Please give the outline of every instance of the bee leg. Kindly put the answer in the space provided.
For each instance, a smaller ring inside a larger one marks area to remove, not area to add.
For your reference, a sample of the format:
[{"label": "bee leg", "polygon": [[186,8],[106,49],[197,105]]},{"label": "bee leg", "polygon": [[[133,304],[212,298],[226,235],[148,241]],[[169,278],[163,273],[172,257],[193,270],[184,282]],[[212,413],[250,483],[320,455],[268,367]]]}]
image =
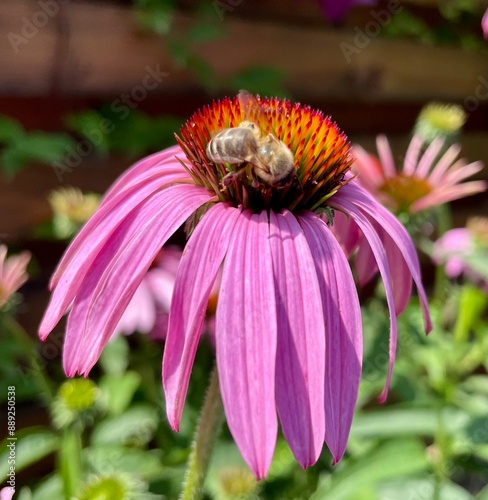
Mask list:
[{"label": "bee leg", "polygon": [[256,189],[260,186],[259,180],[255,173],[254,169],[251,169],[252,179],[252,187]]},{"label": "bee leg", "polygon": [[231,184],[235,177],[239,176],[246,167],[248,163],[245,163],[235,170],[231,172],[230,172],[221,179],[220,183],[222,186],[222,190],[220,191],[223,191]]}]

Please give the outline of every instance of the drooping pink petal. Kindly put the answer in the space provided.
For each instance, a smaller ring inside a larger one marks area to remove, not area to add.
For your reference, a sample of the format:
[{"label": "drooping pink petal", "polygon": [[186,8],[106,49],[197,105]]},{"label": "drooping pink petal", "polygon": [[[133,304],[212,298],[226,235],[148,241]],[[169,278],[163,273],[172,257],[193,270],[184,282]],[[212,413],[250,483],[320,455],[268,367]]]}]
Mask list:
[{"label": "drooping pink petal", "polygon": [[64,352],[64,363],[66,374],[71,375],[77,371],[81,374],[88,372],[95,363],[128,304],[159,250],[165,242],[174,232],[199,206],[208,201],[208,192],[203,188],[187,185],[174,185],[153,195],[134,209],[118,227],[100,252],[99,256],[87,271],[74,302],[68,321]]},{"label": "drooping pink petal", "polygon": [[[165,176],[158,176],[141,185],[136,185],[114,197],[98,210],[86,224],[68,248],[51,280],[51,288],[55,287],[52,293],[49,306],[45,313],[39,328],[39,336],[44,340],[57,323],[73,300],[79,288],[83,277],[88,269],[98,257],[100,251],[124,218],[141,203],[160,189],[167,183],[176,181],[180,177],[180,173],[176,172]],[[209,193],[208,199],[212,198]]]},{"label": "drooping pink petal", "polygon": [[304,234],[294,215],[286,210],[278,214],[270,211],[270,240],[275,286],[278,331],[279,335],[277,348],[276,369],[276,404],[283,433],[298,462],[304,467],[314,464],[317,460],[322,449],[325,435],[324,392],[325,362],[325,335],[321,296],[313,257]]},{"label": "drooping pink petal", "polygon": [[387,256],[381,241],[373,226],[370,222],[367,217],[354,203],[347,199],[347,196],[338,196],[346,188],[344,187],[330,200],[335,206],[348,212],[358,225],[362,231],[372,250],[384,285],[390,317],[390,334],[389,365],[384,389],[380,397],[380,401],[384,401],[386,398],[391,379],[396,352],[397,340],[397,324],[393,294],[392,289],[392,280],[389,268]]},{"label": "drooping pink petal", "polygon": [[239,219],[224,262],[222,281],[216,316],[216,346],[217,362],[222,398],[229,428],[245,460],[259,480],[265,477],[271,462],[277,435],[277,419],[275,397],[275,385],[277,333],[276,303],[269,237],[268,217],[265,210],[257,215],[245,210]]},{"label": "drooping pink petal", "polygon": [[337,211],[334,215],[334,220],[331,229],[334,234],[341,245],[345,254],[349,258],[357,246],[361,235],[357,226],[351,218],[341,212]]},{"label": "drooping pink petal", "polygon": [[215,204],[205,215],[195,228],[186,246],[177,272],[174,293],[170,311],[168,331],[163,360],[163,382],[166,398],[166,411],[172,429],[178,429],[186,395],[191,371],[210,295],[218,272],[233,236],[234,227],[240,215],[240,210],[224,204]]},{"label": "drooping pink petal", "polygon": [[374,255],[371,250],[370,246],[365,242],[364,237],[360,240],[354,261],[357,280],[358,284],[363,287],[371,281],[374,276],[378,273],[378,269]]},{"label": "drooping pink petal", "polygon": [[309,213],[298,218],[313,255],[321,293],[323,314],[325,319],[326,345],[325,408],[326,435],[325,439],[336,463],[341,459],[345,451],[356,404],[361,374],[362,358],[362,328],[359,301],[353,277],[345,255],[330,229],[314,214]]},{"label": "drooping pink petal", "polygon": [[184,153],[178,145],[174,146],[148,156],[136,163],[119,177],[106,192],[101,201],[102,205],[106,203],[112,198],[132,186],[139,183],[142,180],[146,180],[155,174],[160,173],[162,168],[167,168],[171,169],[175,168],[181,171],[184,177],[190,178],[189,174],[183,167],[176,157],[185,158]]}]

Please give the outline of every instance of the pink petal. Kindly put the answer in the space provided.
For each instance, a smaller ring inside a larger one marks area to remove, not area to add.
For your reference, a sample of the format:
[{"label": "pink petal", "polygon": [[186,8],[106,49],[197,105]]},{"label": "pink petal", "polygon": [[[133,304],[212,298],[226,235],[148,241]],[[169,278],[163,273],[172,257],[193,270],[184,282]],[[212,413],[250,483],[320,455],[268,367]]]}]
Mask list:
[{"label": "pink petal", "polygon": [[181,175],[177,172],[164,176],[159,176],[145,183],[136,185],[114,197],[100,208],[86,224],[68,248],[51,280],[51,287],[56,287],[51,296],[50,303],[39,328],[39,336],[44,340],[57,323],[72,301],[77,293],[83,277],[88,269],[98,257],[100,251],[124,218],[141,203],[163,187],[166,182],[173,182]]},{"label": "pink petal", "polygon": [[441,191],[434,191],[412,204],[411,209],[411,213],[416,213],[454,200],[485,191],[488,185],[485,181],[472,181],[444,189]]},{"label": "pink petal", "polygon": [[95,363],[136,290],[161,247],[174,232],[199,206],[208,201],[209,194],[204,188],[188,185],[174,185],[153,195],[135,208],[118,227],[104,246],[96,260],[88,270],[79,289],[69,316],[63,357],[66,374],[71,375],[77,370],[80,374],[88,372]]},{"label": "pink petal", "polygon": [[407,149],[403,165],[402,174],[409,176],[414,175],[415,170],[417,166],[421,149],[424,142],[421,136],[417,135],[414,135]]},{"label": "pink petal", "polygon": [[313,257],[304,234],[294,215],[289,210],[279,214],[270,212],[270,240],[275,286],[279,338],[277,348],[276,371],[276,403],[283,433],[298,462],[304,467],[315,464],[322,450],[325,434],[324,389],[325,367],[325,335],[321,296]]},{"label": "pink petal", "polygon": [[378,273],[378,269],[375,258],[369,245],[365,242],[363,237],[360,241],[354,262],[358,284],[364,286],[369,283],[374,276]]},{"label": "pink petal", "polygon": [[169,320],[169,324],[163,362],[163,382],[166,398],[166,410],[170,424],[174,430],[178,430],[192,367],[206,312],[207,304],[218,272],[228,248],[230,241],[234,236],[234,227],[240,215],[240,210],[218,203],[211,208],[197,225],[186,246],[178,269]]},{"label": "pink petal", "polygon": [[102,205],[106,203],[112,198],[132,186],[139,183],[142,180],[146,180],[151,176],[158,173],[164,165],[177,167],[184,176],[190,179],[188,172],[183,168],[181,164],[176,158],[177,155],[185,159],[185,155],[179,146],[175,145],[162,151],[155,153],[140,160],[124,173],[116,180],[105,194],[102,200]]},{"label": "pink petal", "polygon": [[376,143],[377,143],[377,148],[383,171],[385,178],[390,178],[395,176],[397,171],[390,146],[386,136],[382,135],[378,135]]},{"label": "pink petal", "polygon": [[369,191],[374,192],[378,190],[385,182],[385,177],[380,163],[374,156],[370,154],[359,145],[354,145],[352,152],[352,154],[355,158],[352,168],[353,171],[359,174],[359,180],[363,186],[365,186]]},{"label": "pink petal", "polygon": [[427,177],[428,174],[444,143],[443,139],[435,138],[429,145],[424,153],[417,166],[413,175],[417,177],[423,178]]},{"label": "pink petal", "polygon": [[277,421],[275,397],[275,384],[277,337],[277,324],[275,294],[269,237],[268,217],[265,211],[255,215],[246,210],[239,220],[224,263],[222,282],[216,317],[216,331],[217,363],[222,397],[229,428],[245,460],[259,479],[265,478],[271,462],[277,435]]},{"label": "pink petal", "polygon": [[359,301],[353,277],[345,255],[328,227],[316,215],[309,213],[299,219],[313,255],[321,293],[323,313],[326,323],[326,356],[325,401],[326,432],[325,439],[336,463],[341,459],[345,451],[356,404],[361,375],[362,357],[362,325]]},{"label": "pink petal", "polygon": [[350,183],[340,190],[331,200],[334,204],[351,214],[362,230],[369,243],[374,254],[384,283],[390,315],[390,361],[386,384],[379,401],[385,401],[392,371],[396,348],[397,334],[396,318],[394,312],[394,302],[392,290],[392,280],[388,265],[385,266],[387,257],[376,232],[366,216],[361,212],[363,211],[383,228],[397,245],[416,284],[422,309],[426,332],[430,331],[432,327],[426,295],[421,281],[419,264],[415,248],[406,230],[392,214],[378,203],[357,184]]},{"label": "pink petal", "polygon": [[461,151],[461,147],[457,144],[453,144],[443,155],[440,159],[436,164],[431,173],[429,177],[429,184],[436,186],[441,181],[445,174],[449,169]]}]

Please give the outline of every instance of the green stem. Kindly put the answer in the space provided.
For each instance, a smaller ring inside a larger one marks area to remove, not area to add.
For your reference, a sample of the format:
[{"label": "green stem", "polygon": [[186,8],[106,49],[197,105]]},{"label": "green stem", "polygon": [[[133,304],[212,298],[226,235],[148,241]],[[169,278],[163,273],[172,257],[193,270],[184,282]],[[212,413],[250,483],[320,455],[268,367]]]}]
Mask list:
[{"label": "green stem", "polygon": [[224,413],[220,393],[217,369],[214,368],[211,375],[209,385],[193,441],[188,463],[185,483],[182,492],[180,496],[180,500],[196,500],[202,497],[204,482],[210,459],[212,450],[219,434],[224,418]]},{"label": "green stem", "polygon": [[0,322],[6,331],[10,333],[11,337],[23,348],[25,354],[25,358],[29,361],[31,378],[41,387],[41,394],[48,403],[54,399],[54,392],[49,378],[39,360],[36,343],[31,337],[17,321],[14,317],[9,314],[2,314],[0,317]]},{"label": "green stem", "polygon": [[82,476],[82,461],[81,456],[82,448],[81,431],[72,425],[67,427],[63,430],[61,446],[59,453],[59,467],[61,474],[63,486],[63,492],[66,499],[71,499],[77,492]]}]

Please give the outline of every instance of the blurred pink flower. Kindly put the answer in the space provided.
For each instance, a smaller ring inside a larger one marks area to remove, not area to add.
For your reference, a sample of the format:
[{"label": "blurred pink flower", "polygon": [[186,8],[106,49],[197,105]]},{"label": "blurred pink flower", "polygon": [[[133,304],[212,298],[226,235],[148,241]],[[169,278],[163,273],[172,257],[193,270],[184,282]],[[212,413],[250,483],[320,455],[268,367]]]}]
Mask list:
[{"label": "blurred pink flower", "polygon": [[[215,342],[220,389],[228,425],[241,453],[258,478],[266,477],[274,451],[279,419],[282,431],[299,463],[305,467],[317,462],[325,440],[336,463],[345,452],[359,387],[362,358],[362,331],[359,299],[347,258],[326,222],[314,212],[333,208],[348,215],[371,247],[385,287],[390,317],[390,360],[383,398],[391,377],[396,348],[398,308],[409,300],[412,278],[417,286],[427,331],[431,326],[415,248],[404,227],[354,180],[344,179],[351,163],[348,139],[329,118],[311,108],[279,99],[242,99],[242,95],[215,102],[194,114],[182,128],[178,145],[142,160],[125,173],[111,188],[102,204],[69,247],[51,280],[52,296],[39,331],[44,340],[70,305],[64,351],[64,365],[67,375],[87,374],[96,362],[161,246],[185,222],[189,235],[176,275],[163,362],[163,379],[169,423],[175,430],[179,427],[192,367],[212,290],[221,268],[222,278],[216,309]],[[258,125],[265,140],[278,139],[294,154],[295,176],[286,186],[263,182],[245,161],[223,189],[223,179],[229,180],[229,166],[212,162],[205,153],[210,138],[223,129],[238,127],[245,118]],[[395,268],[390,265],[389,249],[397,256]]]},{"label": "blurred pink flower", "polygon": [[456,160],[460,152],[460,145],[454,144],[439,158],[444,142],[440,139],[436,139],[431,142],[423,153],[424,141],[419,135],[414,135],[409,146],[401,169],[396,168],[392,152],[387,139],[383,134],[377,137],[379,160],[365,151],[360,145],[354,145],[353,152],[356,159],[352,167],[353,172],[358,173],[358,180],[363,186],[386,206],[396,212],[407,212],[413,214],[467,196],[484,191],[488,184],[484,181],[462,182],[483,169],[483,163],[478,161],[469,164],[463,159]]},{"label": "blurred pink flower", "polygon": [[484,38],[487,39],[488,39],[488,9],[487,9],[484,14],[482,20],[481,25],[483,33]]},{"label": "blurred pink flower", "polygon": [[176,273],[182,253],[178,247],[165,247],[157,257],[153,265],[144,277],[124,312],[114,331],[114,335],[123,334],[127,335],[136,332],[147,333],[156,339],[163,340],[166,336],[167,322],[175,281]]},{"label": "blurred pink flower", "polygon": [[6,245],[0,244],[0,308],[2,308],[7,302],[10,297],[27,281],[28,277],[26,270],[28,262],[30,261],[31,255],[29,252],[25,251],[17,255],[7,258],[7,254],[8,250]]},{"label": "blurred pink flower", "polygon": [[[448,231],[435,242],[432,257],[436,265],[445,264],[446,275],[451,278],[457,278],[463,275],[467,277],[472,281],[488,290],[488,279],[486,276],[486,269],[488,265],[488,219],[479,217],[475,217],[468,220],[467,227],[461,228],[456,228]],[[476,263],[480,263],[485,266],[485,276],[482,275]]]}]

